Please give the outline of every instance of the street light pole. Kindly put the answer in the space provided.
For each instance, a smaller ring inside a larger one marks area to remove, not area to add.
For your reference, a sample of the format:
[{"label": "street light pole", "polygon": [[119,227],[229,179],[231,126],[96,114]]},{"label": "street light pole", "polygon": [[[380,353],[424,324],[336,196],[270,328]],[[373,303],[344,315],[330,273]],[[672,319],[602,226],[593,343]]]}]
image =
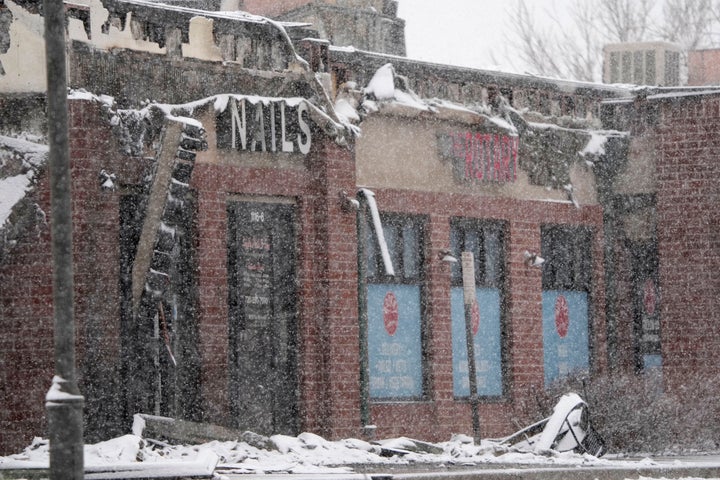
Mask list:
[{"label": "street light pole", "polygon": [[462,252],[461,257],[462,278],[463,282],[464,316],[465,324],[466,344],[468,360],[468,366],[470,397],[470,401],[472,413],[472,419],[473,435],[475,443],[479,444],[481,439],[480,435],[479,406],[479,401],[477,387],[476,365],[474,347],[474,341],[472,327],[472,307],[476,302],[474,256],[472,252]]},{"label": "street light pole", "polygon": [[50,446],[50,480],[82,479],[84,471],[83,452],[83,411],[84,399],[77,386],[75,369],[74,289],[72,255],[72,211],[71,204],[67,101],[67,85],[65,57],[65,15],[64,2],[57,0],[44,0],[45,34],[47,77],[47,99],[49,154],[49,171],[51,195],[51,227],[53,266],[54,345],[55,351],[55,376],[46,398]]}]

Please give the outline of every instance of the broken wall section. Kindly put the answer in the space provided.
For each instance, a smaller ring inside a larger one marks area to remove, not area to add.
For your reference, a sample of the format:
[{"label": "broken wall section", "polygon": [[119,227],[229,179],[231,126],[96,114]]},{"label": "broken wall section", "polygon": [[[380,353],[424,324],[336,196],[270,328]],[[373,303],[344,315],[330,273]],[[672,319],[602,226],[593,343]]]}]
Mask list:
[{"label": "broken wall section", "polygon": [[[81,43],[90,51],[108,52],[127,51],[144,52],[176,60],[191,59],[220,63],[228,62],[245,69],[279,72],[304,70],[304,61],[297,56],[283,25],[264,18],[240,12],[221,12],[158,4],[139,0],[109,0],[103,3],[99,0],[86,0],[68,9],[67,37],[69,41]],[[41,14],[8,0],[0,8],[0,92],[45,92],[45,78],[44,19]],[[100,69],[92,73],[101,76],[115,72]]]}]

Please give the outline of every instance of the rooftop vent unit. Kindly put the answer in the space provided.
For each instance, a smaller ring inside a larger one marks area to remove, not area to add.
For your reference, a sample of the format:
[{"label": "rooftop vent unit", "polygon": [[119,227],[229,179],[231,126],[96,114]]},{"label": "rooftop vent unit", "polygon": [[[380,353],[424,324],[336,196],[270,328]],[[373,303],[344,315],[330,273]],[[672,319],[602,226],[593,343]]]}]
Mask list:
[{"label": "rooftop vent unit", "polygon": [[603,83],[619,83],[643,85],[676,86],[680,85],[680,61],[682,50],[675,44],[664,42],[644,42],[640,43],[620,43],[605,45],[604,50]]}]

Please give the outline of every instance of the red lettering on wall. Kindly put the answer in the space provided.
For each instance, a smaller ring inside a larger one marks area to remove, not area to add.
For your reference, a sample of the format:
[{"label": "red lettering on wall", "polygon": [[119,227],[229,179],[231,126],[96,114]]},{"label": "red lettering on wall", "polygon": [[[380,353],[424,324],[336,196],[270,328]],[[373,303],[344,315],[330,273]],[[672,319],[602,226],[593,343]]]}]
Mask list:
[{"label": "red lettering on wall", "polygon": [[517,159],[519,143],[519,138],[515,136],[466,132],[457,132],[449,136],[453,147],[447,149],[445,155],[449,153],[454,162],[458,162],[459,172],[463,172],[463,180],[474,182],[491,181],[505,183],[517,181]]}]

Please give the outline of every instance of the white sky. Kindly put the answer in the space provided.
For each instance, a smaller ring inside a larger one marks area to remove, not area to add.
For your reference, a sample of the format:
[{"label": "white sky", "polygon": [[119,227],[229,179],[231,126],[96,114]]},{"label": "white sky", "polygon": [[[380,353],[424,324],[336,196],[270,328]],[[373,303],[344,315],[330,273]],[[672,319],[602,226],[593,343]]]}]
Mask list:
[{"label": "white sky", "polygon": [[[523,67],[506,49],[509,26],[516,8],[517,0],[399,0],[398,16],[406,21],[406,41],[408,57],[433,62],[480,68],[501,68],[502,70],[522,72]],[[546,9],[561,13],[572,0],[527,0],[527,5],[539,14]],[[493,62],[491,54],[493,50],[500,63]]]}]

